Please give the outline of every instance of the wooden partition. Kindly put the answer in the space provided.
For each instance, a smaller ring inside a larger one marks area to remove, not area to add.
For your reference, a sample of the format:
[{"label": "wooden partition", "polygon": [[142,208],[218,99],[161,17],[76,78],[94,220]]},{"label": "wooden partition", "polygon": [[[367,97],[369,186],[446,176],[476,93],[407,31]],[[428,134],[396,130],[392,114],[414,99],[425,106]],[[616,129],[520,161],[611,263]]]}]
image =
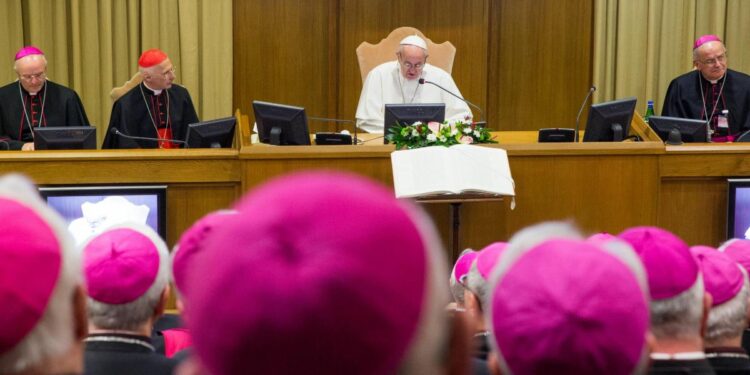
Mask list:
[{"label": "wooden partition", "polygon": [[208,212],[230,206],[241,193],[239,167],[237,160],[238,151],[233,149],[207,150],[115,150],[8,152],[0,153],[0,173],[19,172],[28,176],[41,186],[80,185],[147,184],[167,184],[167,243],[172,246],[184,230],[196,220]]},{"label": "wooden partition", "polygon": [[[304,106],[309,116],[353,119],[362,86],[355,50],[362,41],[377,43],[400,25],[416,27],[437,44],[448,40],[457,47],[453,76],[464,97],[483,108],[492,129],[507,130],[535,130],[546,127],[574,127],[577,110],[592,83],[593,0],[463,0],[384,0],[380,1],[340,0],[301,1],[293,0],[235,0],[233,13],[234,31],[233,94],[235,107],[250,115],[250,123],[254,121],[251,105],[252,99]],[[319,122],[310,122],[311,131],[336,130],[351,127]]]}]

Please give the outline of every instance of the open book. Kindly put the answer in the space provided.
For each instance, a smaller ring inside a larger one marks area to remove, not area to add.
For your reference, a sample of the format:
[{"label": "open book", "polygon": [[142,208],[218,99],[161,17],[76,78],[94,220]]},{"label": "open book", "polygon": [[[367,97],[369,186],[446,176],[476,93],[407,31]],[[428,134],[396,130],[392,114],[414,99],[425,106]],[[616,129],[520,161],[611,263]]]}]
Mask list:
[{"label": "open book", "polygon": [[407,150],[395,151],[391,155],[395,193],[398,198],[423,196],[439,194],[456,194],[477,192],[508,196],[514,196],[514,182],[511,175],[506,151],[502,149],[468,145],[457,145],[449,147],[436,146]]}]

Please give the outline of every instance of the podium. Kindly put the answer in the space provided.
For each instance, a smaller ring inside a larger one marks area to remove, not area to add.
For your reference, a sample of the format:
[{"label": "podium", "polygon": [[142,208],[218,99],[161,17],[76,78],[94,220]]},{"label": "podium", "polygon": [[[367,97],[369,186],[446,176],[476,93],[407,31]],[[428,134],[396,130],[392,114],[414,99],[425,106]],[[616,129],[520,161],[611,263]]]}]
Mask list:
[{"label": "podium", "polygon": [[445,194],[416,197],[412,198],[418,203],[423,204],[450,204],[451,215],[450,220],[451,232],[450,236],[451,240],[451,262],[456,259],[462,250],[460,244],[460,227],[461,223],[460,214],[460,209],[463,203],[488,202],[494,202],[503,201],[505,196],[501,195],[482,193]]}]

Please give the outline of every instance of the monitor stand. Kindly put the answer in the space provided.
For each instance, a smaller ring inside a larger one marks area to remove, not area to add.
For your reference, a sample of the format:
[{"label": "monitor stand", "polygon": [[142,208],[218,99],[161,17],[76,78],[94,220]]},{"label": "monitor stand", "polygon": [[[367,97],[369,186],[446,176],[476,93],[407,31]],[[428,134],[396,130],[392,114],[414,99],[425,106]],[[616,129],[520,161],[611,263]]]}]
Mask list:
[{"label": "monitor stand", "polygon": [[269,143],[273,145],[281,145],[281,137],[282,131],[281,127],[277,126],[274,126],[271,130],[270,132]]},{"label": "monitor stand", "polygon": [[615,123],[611,125],[611,129],[613,136],[613,142],[622,142],[624,139],[623,129],[622,125],[618,124],[619,123]]},{"label": "monitor stand", "polygon": [[669,133],[667,139],[666,144],[671,145],[679,145],[683,144],[681,134],[679,130],[679,129],[674,128],[669,131]]}]

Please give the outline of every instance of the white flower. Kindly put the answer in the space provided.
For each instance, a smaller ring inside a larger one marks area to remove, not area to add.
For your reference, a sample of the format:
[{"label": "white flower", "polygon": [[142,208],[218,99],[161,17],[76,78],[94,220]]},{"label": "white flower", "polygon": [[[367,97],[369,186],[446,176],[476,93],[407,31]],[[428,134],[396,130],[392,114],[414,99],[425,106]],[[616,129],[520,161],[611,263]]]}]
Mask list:
[{"label": "white flower", "polygon": [[463,133],[468,134],[470,134],[472,130],[471,131],[471,127],[467,126],[463,128]]},{"label": "white flower", "polygon": [[441,142],[446,142],[447,140],[448,139],[444,136],[442,134],[439,138]]},{"label": "white flower", "polygon": [[432,133],[431,133],[427,135],[426,139],[430,142],[435,142],[437,139],[436,135]]},{"label": "white flower", "polygon": [[474,133],[474,137],[478,137],[476,138],[480,137],[481,134],[480,133],[478,130],[474,130],[473,135]]},{"label": "white flower", "polygon": [[420,121],[417,121],[413,123],[413,126],[416,126],[424,124]]},{"label": "white flower", "polygon": [[418,137],[419,135],[419,134],[415,127],[413,130],[412,128],[411,136],[414,137]]},{"label": "white flower", "polygon": [[456,136],[458,134],[458,130],[455,128],[454,127],[451,131],[450,135],[452,136]]}]

